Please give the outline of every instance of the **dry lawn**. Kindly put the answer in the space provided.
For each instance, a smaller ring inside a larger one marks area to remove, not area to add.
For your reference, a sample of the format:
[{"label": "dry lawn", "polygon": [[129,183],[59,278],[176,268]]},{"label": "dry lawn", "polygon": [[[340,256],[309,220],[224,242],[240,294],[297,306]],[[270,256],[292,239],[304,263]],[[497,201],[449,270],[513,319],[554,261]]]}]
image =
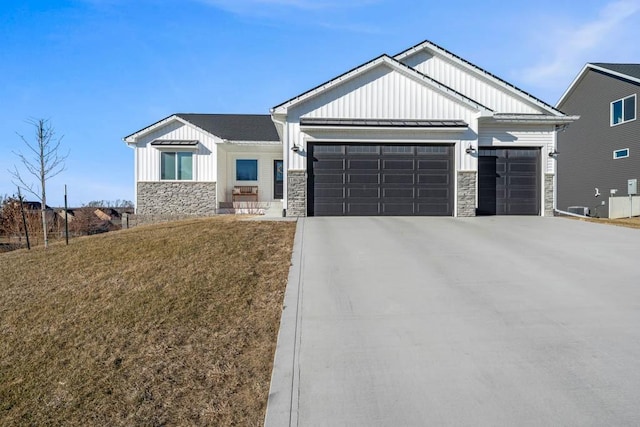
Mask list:
[{"label": "dry lawn", "polygon": [[56,244],[49,249],[20,250],[0,255],[0,425],[124,425],[147,426],[178,425],[262,425],[265,411],[274,352],[295,226],[292,222],[242,222],[230,217],[169,223],[76,239],[68,246]]},{"label": "dry lawn", "polygon": [[632,228],[640,229],[640,217],[624,218],[617,219],[599,218],[586,218],[568,217],[566,218],[571,218],[589,222],[614,225]]}]

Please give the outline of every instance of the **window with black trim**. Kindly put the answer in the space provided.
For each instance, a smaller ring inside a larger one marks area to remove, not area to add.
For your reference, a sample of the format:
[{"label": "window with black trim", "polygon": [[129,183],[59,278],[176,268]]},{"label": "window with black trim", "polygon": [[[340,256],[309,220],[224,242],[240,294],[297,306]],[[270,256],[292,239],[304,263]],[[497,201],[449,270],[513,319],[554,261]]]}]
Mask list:
[{"label": "window with black trim", "polygon": [[621,149],[613,151],[613,159],[620,159],[629,157],[629,149],[627,148],[623,149]]},{"label": "window with black trim", "polygon": [[258,181],[258,161],[255,159],[236,159],[236,181]]},{"label": "window with black trim", "polygon": [[193,153],[181,151],[176,152],[162,151],[161,154],[161,180],[193,180]]},{"label": "window with black trim", "polygon": [[613,126],[635,120],[636,118],[636,94],[617,100],[611,103],[611,126]]}]

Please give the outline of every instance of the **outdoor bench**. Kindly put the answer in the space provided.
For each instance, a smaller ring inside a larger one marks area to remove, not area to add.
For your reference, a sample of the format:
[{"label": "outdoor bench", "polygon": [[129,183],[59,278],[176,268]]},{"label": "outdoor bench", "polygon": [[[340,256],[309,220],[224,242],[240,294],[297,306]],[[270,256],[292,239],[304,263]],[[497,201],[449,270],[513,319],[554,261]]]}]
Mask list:
[{"label": "outdoor bench", "polygon": [[236,202],[236,198],[247,197],[253,198],[257,203],[258,199],[258,186],[234,186],[232,192],[232,201]]}]

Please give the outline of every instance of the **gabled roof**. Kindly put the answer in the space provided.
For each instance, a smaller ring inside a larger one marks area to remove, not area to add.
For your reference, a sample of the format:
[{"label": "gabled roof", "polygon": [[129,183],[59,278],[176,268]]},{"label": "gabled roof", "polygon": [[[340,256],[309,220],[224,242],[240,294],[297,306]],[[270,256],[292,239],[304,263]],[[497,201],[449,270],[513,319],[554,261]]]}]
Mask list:
[{"label": "gabled roof", "polygon": [[445,57],[472,72],[483,77],[504,88],[510,92],[520,97],[525,99],[555,115],[565,115],[560,110],[525,91],[506,81],[476,65],[460,57],[432,42],[426,40],[418,44],[395,55],[394,58],[400,61],[420,51],[427,50]]},{"label": "gabled roof", "polygon": [[590,70],[594,70],[613,77],[623,78],[624,79],[635,83],[640,84],[640,64],[618,63],[587,63],[583,68],[564,93],[559,100],[556,105],[559,106],[564,102],[569,95]]},{"label": "gabled roof", "polygon": [[473,109],[481,111],[491,111],[489,108],[445,85],[430,77],[425,75],[414,69],[385,54],[376,58],[346,72],[297,96],[290,99],[276,106],[271,109],[272,113],[278,113],[278,109],[287,109],[295,105],[305,101],[342,83],[352,79],[382,64],[384,64],[400,72],[424,83]]},{"label": "gabled roof", "polygon": [[640,64],[630,64],[608,63],[593,63],[592,65],[602,68],[607,69],[615,73],[640,80]]},{"label": "gabled roof", "polygon": [[131,143],[135,142],[135,139],[175,120],[194,126],[205,132],[225,140],[244,141],[279,141],[279,137],[270,115],[244,114],[206,114],[176,113],[123,138],[125,142]]}]

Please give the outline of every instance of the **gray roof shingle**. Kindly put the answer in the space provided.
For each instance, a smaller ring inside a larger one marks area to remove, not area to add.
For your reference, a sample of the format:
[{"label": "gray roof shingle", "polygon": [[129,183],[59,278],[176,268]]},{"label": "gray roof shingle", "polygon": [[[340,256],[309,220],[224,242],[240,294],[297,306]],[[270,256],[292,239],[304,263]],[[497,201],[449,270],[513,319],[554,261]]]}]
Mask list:
[{"label": "gray roof shingle", "polygon": [[640,79],[640,64],[624,63],[592,63],[593,65],[610,70],[614,72],[621,73],[633,78]]},{"label": "gray roof shingle", "polygon": [[246,114],[195,114],[177,113],[175,115],[212,134],[224,139],[239,141],[279,141],[280,139],[270,115]]}]

